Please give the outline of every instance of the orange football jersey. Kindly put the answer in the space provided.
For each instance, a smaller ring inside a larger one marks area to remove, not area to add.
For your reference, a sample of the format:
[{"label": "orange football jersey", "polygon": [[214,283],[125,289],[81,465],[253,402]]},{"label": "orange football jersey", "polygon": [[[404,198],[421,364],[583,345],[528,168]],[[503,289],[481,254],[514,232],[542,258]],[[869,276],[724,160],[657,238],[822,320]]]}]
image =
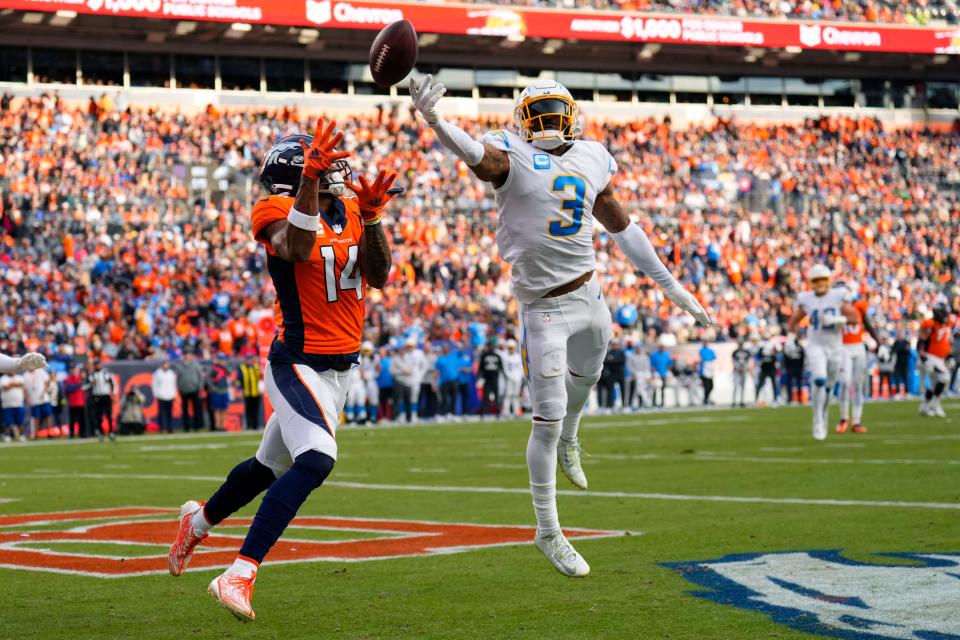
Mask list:
[{"label": "orange football jersey", "polygon": [[359,259],[359,244],[364,229],[356,199],[337,200],[336,214],[331,220],[322,215],[315,245],[309,260],[301,263],[288,262],[278,258],[268,240],[261,235],[268,225],[278,220],[285,220],[294,203],[294,198],[285,196],[269,196],[255,203],[252,212],[253,237],[267,248],[267,266],[276,290],[275,313],[279,340],[291,349],[307,354],[352,354],[359,351],[365,313],[364,297],[366,285]]},{"label": "orange football jersey", "polygon": [[843,326],[842,337],[843,344],[861,344],[863,341],[864,327],[863,320],[866,316],[868,312],[869,306],[865,300],[857,300],[852,304],[857,313],[859,320],[856,324],[852,324],[848,323]]},{"label": "orange football jersey", "polygon": [[951,328],[949,324],[943,324],[936,322],[933,318],[922,321],[921,329],[931,328],[930,337],[927,339],[926,352],[930,355],[944,359],[950,356],[952,344]]}]

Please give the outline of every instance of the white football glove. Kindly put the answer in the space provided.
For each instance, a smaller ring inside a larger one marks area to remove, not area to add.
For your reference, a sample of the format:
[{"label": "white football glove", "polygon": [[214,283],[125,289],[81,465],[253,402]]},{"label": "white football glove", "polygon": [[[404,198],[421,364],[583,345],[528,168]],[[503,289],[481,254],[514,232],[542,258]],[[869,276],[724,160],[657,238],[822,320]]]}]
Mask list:
[{"label": "white football glove", "polygon": [[24,372],[47,367],[47,363],[44,356],[39,353],[34,352],[32,353],[28,353],[20,357],[17,366],[19,371]]},{"label": "white football glove", "polygon": [[713,325],[713,321],[706,311],[693,295],[682,286],[676,286],[664,290],[665,296],[674,304],[680,307],[694,318],[698,324],[704,327],[709,327]]},{"label": "white football glove", "polygon": [[822,321],[823,325],[830,327],[845,325],[847,322],[847,318],[843,315],[825,315]]},{"label": "white football glove", "polygon": [[446,89],[441,82],[433,82],[432,75],[427,74],[418,85],[415,80],[411,77],[409,89],[413,103],[416,109],[429,124],[433,125],[439,120],[439,116],[436,112],[435,105],[444,94]]}]

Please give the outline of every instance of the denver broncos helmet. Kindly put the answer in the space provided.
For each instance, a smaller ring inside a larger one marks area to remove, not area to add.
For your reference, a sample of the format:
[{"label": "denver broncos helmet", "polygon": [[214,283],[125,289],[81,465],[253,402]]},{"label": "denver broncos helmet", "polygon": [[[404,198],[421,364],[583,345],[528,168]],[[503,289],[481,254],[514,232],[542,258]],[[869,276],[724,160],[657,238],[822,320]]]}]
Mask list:
[{"label": "denver broncos helmet", "polygon": [[934,320],[938,323],[943,324],[948,321],[950,314],[950,307],[945,301],[939,301],[933,306],[932,313]]},{"label": "denver broncos helmet", "polygon": [[[313,136],[305,134],[292,134],[279,139],[264,155],[259,174],[260,183],[271,195],[281,195],[296,196],[300,183],[304,160],[301,142],[309,146],[313,140]],[[334,162],[329,170],[321,178],[319,191],[338,197],[346,190],[345,181],[352,180],[352,172],[345,158]]]}]

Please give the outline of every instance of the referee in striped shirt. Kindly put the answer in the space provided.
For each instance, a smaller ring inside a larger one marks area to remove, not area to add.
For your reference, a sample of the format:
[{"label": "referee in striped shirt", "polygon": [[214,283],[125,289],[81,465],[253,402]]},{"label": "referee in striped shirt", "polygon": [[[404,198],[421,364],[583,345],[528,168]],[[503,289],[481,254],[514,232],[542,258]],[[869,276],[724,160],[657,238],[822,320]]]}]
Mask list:
[{"label": "referee in striped shirt", "polygon": [[115,438],[115,427],[113,415],[113,402],[114,386],[113,375],[104,367],[100,358],[94,360],[92,369],[87,376],[88,391],[90,400],[90,413],[95,431],[101,441],[104,434],[103,421],[106,417],[110,440]]},{"label": "referee in striped shirt", "polygon": [[261,386],[262,374],[259,364],[259,358],[255,353],[248,357],[246,362],[241,364],[238,373],[238,380],[242,389],[245,407],[246,430],[255,430],[259,429],[262,403],[262,395]]}]

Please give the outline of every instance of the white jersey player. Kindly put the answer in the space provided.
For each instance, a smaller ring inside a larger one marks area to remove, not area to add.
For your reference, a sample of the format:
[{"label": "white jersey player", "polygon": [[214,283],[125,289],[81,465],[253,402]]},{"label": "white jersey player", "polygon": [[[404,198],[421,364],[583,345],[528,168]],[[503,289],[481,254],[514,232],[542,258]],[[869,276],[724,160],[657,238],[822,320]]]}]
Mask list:
[{"label": "white jersey player", "polygon": [[829,396],[839,373],[842,360],[841,343],[841,329],[848,322],[853,323],[860,322],[857,313],[850,303],[850,292],[845,288],[831,288],[831,269],[819,264],[811,268],[807,276],[813,290],[801,292],[796,298],[796,310],[788,322],[788,332],[795,333],[803,319],[808,318],[806,354],[812,382],[813,438],[823,441],[827,435],[827,416],[829,408]]},{"label": "white jersey player", "polygon": [[506,342],[507,350],[501,354],[504,376],[504,389],[501,416],[506,417],[516,418],[521,412],[520,398],[524,373],[522,359],[517,347],[516,341],[511,339]]},{"label": "white jersey player", "polygon": [[4,354],[0,354],[0,373],[22,373],[46,367],[47,363],[43,354],[32,352],[19,357],[12,357]]},{"label": "white jersey player", "polygon": [[377,381],[380,371],[380,358],[375,352],[373,344],[365,340],[361,346],[360,365],[360,371],[364,386],[367,416],[371,422],[377,422],[379,403],[379,389]]},{"label": "white jersey player", "polygon": [[596,275],[593,236],[594,218],[604,227],[626,255],[664,289],[665,296],[707,326],[712,321],[697,301],[666,269],[640,226],[633,223],[615,198],[611,179],[618,166],[601,143],[578,140],[582,129],[576,103],[565,87],[553,81],[537,80],[521,93],[514,108],[514,131],[492,131],[478,141],[440,116],[435,106],[446,89],[427,75],[419,84],[411,79],[410,91],[416,108],[444,146],[464,161],[477,177],[494,185],[499,214],[497,240],[501,256],[511,264],[514,293],[519,298],[524,358],[533,406],[533,426],[527,449],[527,460],[538,529],[535,543],[561,573],[576,577],[587,575],[589,567],[561,533],[556,507],[556,461],[575,485],[586,489],[587,483],[580,464],[577,432],[582,411],[592,387],[598,381],[611,333],[611,318]]}]

